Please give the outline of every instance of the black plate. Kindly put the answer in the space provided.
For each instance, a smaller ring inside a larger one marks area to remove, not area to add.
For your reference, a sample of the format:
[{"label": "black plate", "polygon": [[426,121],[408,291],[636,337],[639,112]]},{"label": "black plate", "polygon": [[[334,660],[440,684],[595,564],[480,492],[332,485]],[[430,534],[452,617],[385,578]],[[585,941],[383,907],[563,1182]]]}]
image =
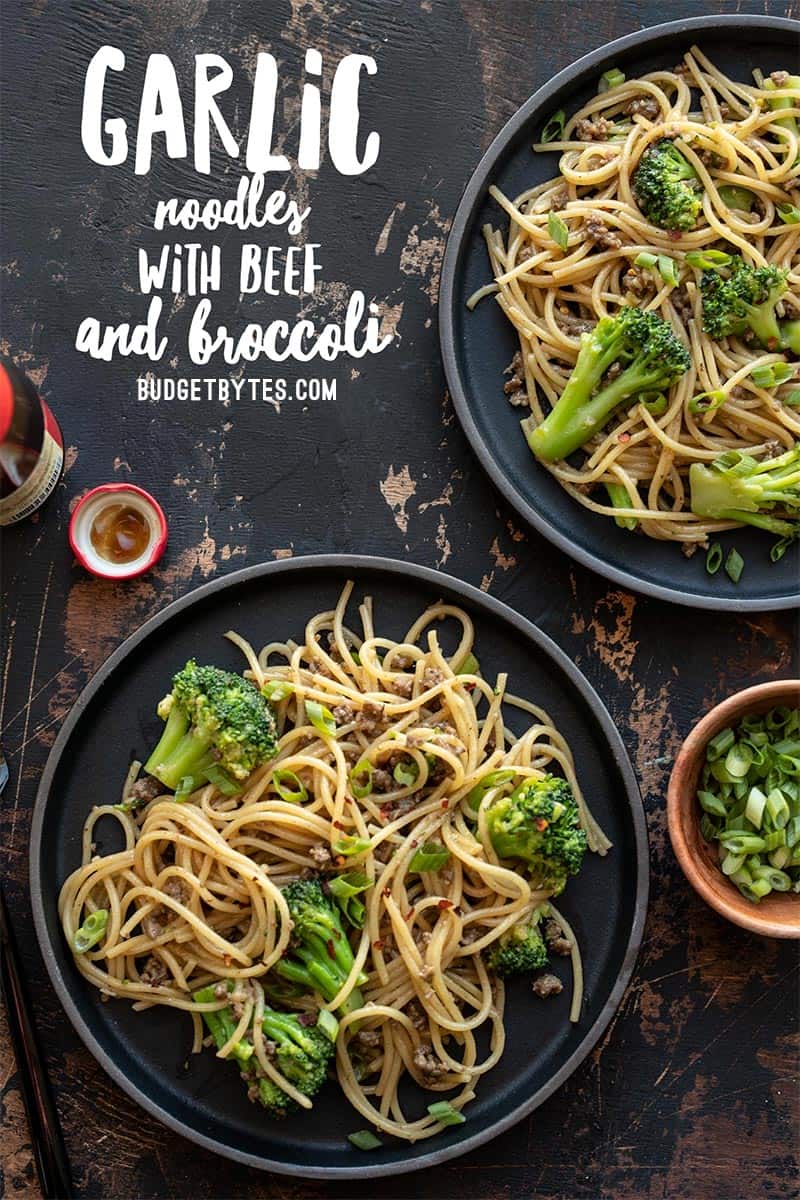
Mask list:
[{"label": "black plate", "polygon": [[[32,901],[38,938],[50,976],[66,1012],[86,1046],[124,1091],[167,1125],[208,1148],[250,1165],[307,1177],[348,1177],[398,1173],[451,1158],[488,1140],[545,1100],[578,1066],[605,1030],[630,978],[642,934],[648,893],[648,859],[644,815],[634,777],[619,735],[596,694],[568,659],[543,633],[502,604],[470,586],[426,568],[388,560],[333,555],[271,563],[246,569],[204,586],[156,615],[116,651],[85,689],[62,728],[43,775],[34,812],[30,858]],[[365,1123],[342,1099],[335,1082],[327,1084],[314,1106],[320,1119],[274,1123],[247,1101],[236,1072],[221,1066],[210,1053],[193,1057],[187,1074],[181,1069],[189,1048],[190,1024],[185,1015],[163,1008],[137,1015],[122,1001],[103,1003],[75,968],[57,917],[57,894],[65,876],[79,864],[81,828],[90,805],[117,794],[129,760],[152,742],[159,723],[153,712],[171,674],[193,654],[241,670],[243,658],[221,635],[232,626],[258,644],[301,634],[307,617],[332,606],[345,580],[355,579],[357,592],[375,597],[378,629],[399,636],[422,609],[441,597],[464,605],[475,619],[478,649],[485,672],[508,668],[515,690],[545,704],[572,746],[585,792],[615,847],[604,861],[592,854],[563,897],[564,912],[574,924],[585,954],[586,996],[582,1021],[572,1028],[567,1021],[569,990],[541,1005],[531,997],[528,983],[511,989],[508,1017],[509,1044],[501,1062],[480,1085],[465,1124],[415,1146],[394,1141],[369,1156],[350,1147],[345,1136]]]},{"label": "black plate", "polygon": [[571,114],[595,95],[600,74],[614,64],[631,77],[675,63],[695,41],[723,70],[745,81],[753,68],[796,67],[800,45],[800,22],[787,19],[737,15],[693,18],[640,31],[601,47],[562,71],[532,96],[496,137],[476,169],[456,213],[446,251],[441,285],[440,332],[445,371],[457,412],[475,452],[501,493],[529,523],[572,557],[622,585],[672,601],[712,609],[762,610],[797,605],[800,573],[800,545],[795,546],[778,565],[769,562],[770,537],[751,529],[734,530],[721,538],[726,548],[734,544],[745,557],[746,568],[738,586],[721,571],[711,578],[705,571],[702,553],[687,560],[676,544],[659,542],[619,529],[610,518],[595,514],[573,501],[546,469],[536,464],[519,427],[520,412],[507,403],[502,393],[503,371],[518,346],[517,334],[492,298],[483,299],[471,313],[464,306],[469,295],[492,278],[481,229],[487,221],[503,227],[508,218],[486,192],[493,182],[510,196],[558,174],[558,154],[535,154],[530,147],[549,116],[560,108]]}]

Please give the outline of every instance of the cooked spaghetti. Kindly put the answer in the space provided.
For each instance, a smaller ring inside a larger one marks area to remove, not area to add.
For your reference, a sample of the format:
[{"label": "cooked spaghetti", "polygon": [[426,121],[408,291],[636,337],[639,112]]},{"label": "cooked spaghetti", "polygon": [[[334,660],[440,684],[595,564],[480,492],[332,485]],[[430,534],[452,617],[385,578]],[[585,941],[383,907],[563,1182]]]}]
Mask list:
[{"label": "cooked spaghetti", "polygon": [[[784,344],[769,336],[760,343],[750,330],[712,337],[704,325],[702,276],[726,261],[776,269],[784,289],[775,309],[777,318],[795,322],[800,315],[800,199],[800,79],[779,71],[750,85],[727,77],[695,46],[678,66],[628,80],[616,69],[606,74],[600,92],[567,121],[560,112],[549,122],[535,152],[560,151],[559,175],[510,199],[494,186],[489,191],[511,220],[505,233],[486,225],[484,232],[495,281],[470,297],[470,307],[491,292],[519,334],[520,352],[510,366],[505,391],[512,404],[531,407],[522,427],[529,439],[559,400],[578,358],[582,338],[626,305],[659,314],[691,356],[689,368],[656,395],[627,396],[583,442],[579,455],[553,454],[543,464],[574,499],[587,508],[656,539],[679,541],[688,554],[719,531],[735,527],[748,518],[715,518],[692,511],[688,475],[693,463],[710,464],[727,452],[739,450],[760,461],[794,449],[800,435],[799,392],[792,386],[800,329]],[[647,217],[636,174],[644,154],[669,142],[685,161],[697,199],[697,218],[670,229]],[[776,519],[797,514],[780,503],[771,508]],[[781,532],[779,520],[766,523]]]},{"label": "cooked spaghetti", "polygon": [[[543,709],[508,692],[506,674],[485,680],[473,655],[473,623],[463,610],[440,602],[423,613],[399,643],[376,632],[370,598],[359,605],[360,633],[345,625],[350,583],[335,607],[310,619],[302,642],[271,642],[258,653],[237,633],[227,635],[247,657],[246,676],[271,699],[279,736],[277,753],[230,796],[210,783],[178,801],[171,795],[153,796],[138,812],[130,806],[140,764],[133,764],[119,805],[102,803],[89,814],[83,838],[83,864],[65,881],[60,898],[60,916],[80,970],[106,996],[128,999],[139,1011],[161,1004],[188,1011],[194,1022],[194,1051],[204,1045],[203,1019],[235,999],[233,1025],[217,1054],[229,1058],[246,1035],[256,1074],[303,1108],[312,1102],[281,1073],[260,1021],[283,981],[275,975],[294,939],[285,887],[313,874],[333,890],[336,878],[363,873],[361,917],[348,932],[353,964],[337,995],[295,997],[288,1002],[296,1012],[343,1011],[335,1039],[337,1078],[349,1102],[377,1130],[413,1141],[433,1135],[447,1123],[434,1115],[406,1116],[397,1089],[406,1075],[437,1098],[447,1093],[450,1119],[473,1097],[478,1082],[504,1051],[504,981],[488,966],[487,951],[553,894],[496,854],[486,826],[491,805],[525,783],[559,776],[576,800],[584,845],[603,855],[611,845],[592,818],[581,796],[570,748]],[[572,1020],[580,1014],[583,989],[579,948],[566,919],[550,904],[547,934],[571,960],[573,980]],[[107,816],[117,819],[125,846],[115,853],[95,854],[96,825]],[[435,627],[445,620],[459,632],[453,652],[444,654]],[[361,983],[359,1007],[346,1004]],[[211,984],[210,1000],[195,998]],[[103,929],[81,940],[86,927]]]}]

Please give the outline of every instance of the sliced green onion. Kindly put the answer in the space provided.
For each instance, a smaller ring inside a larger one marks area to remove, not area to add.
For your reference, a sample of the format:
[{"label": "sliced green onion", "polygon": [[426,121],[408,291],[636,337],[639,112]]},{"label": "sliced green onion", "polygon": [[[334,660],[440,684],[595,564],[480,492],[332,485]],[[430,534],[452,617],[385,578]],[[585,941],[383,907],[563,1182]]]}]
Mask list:
[{"label": "sliced green onion", "polygon": [[725,392],[721,388],[697,394],[689,400],[688,405],[689,411],[696,415],[705,415],[711,412],[715,411],[725,403],[727,397]]},{"label": "sliced green onion", "polygon": [[378,1137],[369,1130],[360,1130],[347,1135],[349,1140],[353,1146],[362,1151],[369,1151],[381,1147],[382,1143]]},{"label": "sliced green onion", "polygon": [[800,223],[800,209],[789,203],[776,205],[776,210],[782,222],[786,224],[793,225]]},{"label": "sliced green onion", "polygon": [[474,654],[470,652],[465,657],[460,664],[455,670],[456,675],[474,674],[477,675],[480,670],[480,665],[478,660]]},{"label": "sliced green onion", "polygon": [[728,208],[739,211],[751,212],[755,198],[753,192],[748,189],[732,185],[725,185],[719,189],[719,195]]},{"label": "sliced green onion", "polygon": [[782,831],[787,825],[790,818],[790,811],[789,806],[781,790],[776,788],[769,791],[765,799],[766,809],[775,828]]},{"label": "sliced green onion", "polygon": [[428,1113],[433,1117],[441,1124],[446,1126],[464,1123],[466,1119],[462,1113],[456,1109],[447,1101],[439,1101],[428,1106]]},{"label": "sliced green onion", "polygon": [[732,728],[726,727],[718,733],[709,742],[707,748],[707,758],[709,762],[713,762],[727,754],[729,750],[733,745],[735,741],[735,735]]},{"label": "sliced green onion", "polygon": [[800,407],[800,388],[796,388],[791,391],[785,396],[780,397],[781,402],[788,407]]},{"label": "sliced green onion", "polygon": [[619,69],[615,67],[604,72],[599,81],[598,86],[598,92],[603,93],[615,87],[622,85],[625,81],[626,75]]},{"label": "sliced green onion", "polygon": [[344,835],[332,844],[332,848],[337,855],[342,855],[346,857],[354,856],[362,853],[368,849],[371,843],[368,840],[351,835]]},{"label": "sliced green onion", "polygon": [[771,889],[776,891],[783,892],[787,891],[791,888],[792,882],[791,878],[783,871],[772,866],[761,866],[754,869],[753,874],[754,878],[758,880],[764,880],[769,883]]},{"label": "sliced green onion", "polygon": [[679,280],[679,268],[676,260],[666,255],[658,255],[658,271],[663,281],[674,286],[678,284]]},{"label": "sliced green onion", "polygon": [[284,769],[276,769],[272,776],[272,783],[275,790],[281,799],[290,803],[302,803],[307,799],[308,793],[302,782],[296,774],[290,770]]},{"label": "sliced green onion", "polygon": [[754,879],[749,883],[744,883],[740,884],[740,890],[745,897],[755,903],[757,903],[772,890],[771,884],[767,880],[763,879]]},{"label": "sliced green onion", "polygon": [[510,782],[515,776],[516,772],[512,769],[500,769],[489,773],[478,782],[469,793],[468,800],[471,808],[476,809],[480,804],[486,792],[492,788]]},{"label": "sliced green onion", "polygon": [[738,583],[742,575],[744,568],[744,560],[741,554],[733,547],[727,555],[724,566],[725,571],[733,583]]},{"label": "sliced green onion", "polygon": [[722,872],[727,876],[731,876],[740,870],[745,861],[745,855],[737,855],[727,852],[722,859],[720,865]]},{"label": "sliced green onion", "polygon": [[724,802],[720,797],[710,792],[703,790],[698,790],[697,795],[700,804],[704,811],[714,816],[719,816],[724,818],[728,815],[728,811]]},{"label": "sliced green onion", "polygon": [[752,764],[753,752],[750,746],[743,742],[737,742],[728,752],[725,759],[725,767],[728,773],[735,779],[743,779],[748,773]]},{"label": "sliced green onion", "polygon": [[761,836],[748,834],[724,833],[719,837],[723,846],[729,853],[738,854],[752,854],[765,850],[765,841]]},{"label": "sliced green onion", "polygon": [[[745,811],[746,818],[757,828],[761,828],[763,816],[767,800],[766,796],[758,787],[752,787],[747,800]],[[765,845],[766,849],[775,848]]]},{"label": "sliced green onion", "polygon": [[800,841],[800,816],[793,816],[787,824],[785,828],[786,838],[786,843],[789,848],[794,848]]},{"label": "sliced green onion", "polygon": [[317,1025],[328,1038],[331,1042],[335,1044],[337,1038],[339,1027],[339,1022],[331,1011],[323,1008],[319,1012],[317,1021]]},{"label": "sliced green onion", "polygon": [[764,388],[779,386],[794,377],[794,366],[785,362],[776,362],[769,364],[762,364],[754,368],[750,373],[750,377],[757,386]]},{"label": "sliced green onion", "polygon": [[262,686],[261,693],[270,703],[278,703],[294,692],[295,688],[293,684],[287,681],[281,680],[267,680]]},{"label": "sliced green onion", "polygon": [[195,789],[195,782],[194,777],[188,775],[181,778],[174,794],[174,798],[176,802],[183,802],[188,795]]},{"label": "sliced green onion", "polygon": [[72,942],[74,952],[78,954],[84,953],[101,941],[105,934],[107,926],[109,913],[107,909],[97,909],[87,917],[83,923],[75,933]]},{"label": "sliced green onion", "polygon": [[634,261],[634,265],[644,268],[651,269],[657,266],[658,262],[658,255],[647,251],[643,251],[638,254]]},{"label": "sliced green onion", "polygon": [[664,393],[654,393],[640,397],[639,401],[648,412],[655,416],[661,416],[667,411],[668,405],[668,399]]},{"label": "sliced green onion", "polygon": [[419,775],[419,767],[415,760],[409,760],[405,762],[401,761],[396,764],[393,770],[393,779],[400,785],[404,787],[410,787],[415,783]]},{"label": "sliced green onion", "polygon": [[313,700],[305,700],[305,707],[306,713],[312,725],[324,736],[331,737],[335,736],[337,728],[335,718],[328,708]]},{"label": "sliced green onion", "polygon": [[565,116],[564,110],[559,110],[551,116],[542,129],[540,136],[540,143],[546,143],[561,140],[564,132]]},{"label": "sliced green onion", "polygon": [[768,856],[771,865],[778,869],[782,869],[790,863],[792,856],[792,849],[787,846],[777,846]]},{"label": "sliced green onion", "polygon": [[369,760],[364,759],[357,763],[351,770],[349,774],[349,780],[351,789],[355,798],[361,800],[371,794],[373,789],[373,769]]},{"label": "sliced green onion", "polygon": [[694,250],[686,253],[685,260],[688,265],[703,270],[713,270],[718,267],[728,265],[731,261],[731,255],[719,250],[710,249],[706,250]]},{"label": "sliced green onion", "polygon": [[779,848],[788,848],[786,845],[786,829],[777,829],[765,834],[765,849],[767,853],[774,851]]},{"label": "sliced green onion", "polygon": [[706,570],[711,575],[716,574],[722,565],[723,557],[723,549],[720,543],[714,542],[710,546],[706,556]]},{"label": "sliced green onion", "polygon": [[362,871],[351,871],[345,874],[339,875],[328,880],[328,887],[348,921],[355,928],[363,928],[366,911],[365,906],[359,898],[360,894],[365,891],[371,886],[373,881]]},{"label": "sliced green onion", "polygon": [[566,250],[568,245],[569,230],[565,222],[556,213],[551,211],[548,215],[548,231],[551,238],[562,250]]},{"label": "sliced green onion", "polygon": [[242,791],[242,787],[241,783],[232,779],[219,765],[213,764],[204,770],[208,779],[223,795],[230,796],[237,795]]},{"label": "sliced green onion", "polygon": [[788,536],[779,540],[773,544],[770,550],[770,558],[773,563],[780,561],[783,557],[791,544],[796,540],[794,536]]},{"label": "sliced green onion", "polygon": [[413,855],[409,864],[409,871],[414,872],[438,871],[448,863],[450,858],[450,851],[439,842],[429,842],[423,844]]}]

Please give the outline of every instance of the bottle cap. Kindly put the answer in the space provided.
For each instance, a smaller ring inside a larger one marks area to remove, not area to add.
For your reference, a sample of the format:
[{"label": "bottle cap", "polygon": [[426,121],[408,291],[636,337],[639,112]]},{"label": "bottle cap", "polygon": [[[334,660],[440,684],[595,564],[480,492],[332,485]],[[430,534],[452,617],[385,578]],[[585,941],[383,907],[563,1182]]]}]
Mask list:
[{"label": "bottle cap", "polygon": [[[120,580],[139,576],[154,566],[162,556],[167,542],[168,528],[165,516],[159,504],[148,492],[132,484],[118,483],[102,485],[91,490],[80,499],[72,514],[69,527],[69,542],[76,559],[87,571],[101,578]],[[94,523],[108,506],[123,504],[143,517],[148,529],[148,537],[142,549],[130,561],[116,562],[102,555],[94,546],[91,535]]]}]

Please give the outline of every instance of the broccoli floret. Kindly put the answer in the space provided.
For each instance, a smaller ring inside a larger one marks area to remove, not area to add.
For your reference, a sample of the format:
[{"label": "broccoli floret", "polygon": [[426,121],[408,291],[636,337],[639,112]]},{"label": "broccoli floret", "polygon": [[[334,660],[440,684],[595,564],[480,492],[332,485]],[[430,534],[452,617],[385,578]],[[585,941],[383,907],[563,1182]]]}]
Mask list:
[{"label": "broccoli floret", "polygon": [[[529,447],[537,458],[550,461],[565,458],[601,430],[617,407],[633,397],[650,395],[667,389],[690,365],[689,353],[673,332],[669,324],[656,314],[625,306],[616,316],[601,319],[591,332],[583,334],[577,362],[562,394],[544,421],[528,434]],[[600,386],[603,376],[614,363],[622,368],[619,374],[604,386]]]},{"label": "broccoli floret", "polygon": [[587,845],[586,836],[580,825],[577,802],[567,781],[549,774],[538,780],[527,779],[511,793],[494,801],[486,810],[487,825],[493,848],[500,858],[521,860],[534,887],[556,894],[562,891],[569,877],[579,871]]},{"label": "broccoli floret", "polygon": [[547,948],[539,928],[539,923],[547,906],[538,906],[527,919],[514,925],[490,945],[487,957],[489,967],[502,977],[516,974],[527,973],[544,967],[548,960]]},{"label": "broccoli floret", "polygon": [[694,463],[690,468],[691,509],[698,516],[735,521],[753,525],[783,537],[794,537],[800,535],[800,516],[784,519],[771,515],[775,508],[800,513],[800,442],[796,442],[793,448],[771,459],[757,460],[751,456],[737,451],[726,452],[710,464]]},{"label": "broccoli floret", "polygon": [[648,147],[642,155],[633,177],[633,189],[638,205],[648,220],[664,229],[687,231],[694,227],[702,208],[702,187],[693,167],[669,139],[663,139]]},{"label": "broccoli floret", "polygon": [[767,349],[779,349],[783,341],[775,312],[775,305],[786,290],[786,271],[771,265],[756,267],[747,264],[740,256],[734,256],[726,269],[704,271],[700,280],[704,329],[713,339],[751,334]]},{"label": "broccoli floret", "polygon": [[[316,991],[329,1001],[335,997],[352,969],[354,958],[337,906],[325,893],[319,881],[315,879],[295,881],[283,890],[293,924],[292,942],[287,952],[272,970],[289,982],[301,985],[306,991]],[[339,1009],[345,1014],[362,1006],[364,1002],[360,987],[356,985]],[[367,976],[362,972],[357,984],[367,983]]]},{"label": "broccoli floret", "polygon": [[236,781],[245,780],[256,767],[274,756],[277,750],[277,737],[273,715],[269,705],[252,683],[233,673],[211,666],[200,666],[192,659],[173,678],[171,691],[158,705],[158,713],[167,724],[144,769],[168,788],[187,792],[211,780],[227,792],[239,791]]},{"label": "broccoli floret", "polygon": [[[313,1020],[308,1024],[305,1016],[266,1008],[261,1019],[264,1036],[272,1043],[271,1057],[276,1067],[295,1088],[309,1098],[319,1091],[326,1079],[328,1069],[334,1053],[334,1040]],[[280,1118],[297,1109],[297,1104],[272,1079],[258,1078],[253,1043],[250,1037],[243,1037],[234,1047],[230,1055],[239,1065],[242,1077],[249,1087],[256,1082],[258,1099],[271,1116]],[[226,1044],[235,1031],[238,1021],[231,1007],[227,1006],[203,1013],[203,1017],[218,1049]],[[214,1002],[217,998],[214,986],[209,986],[194,993],[194,999],[201,1003]],[[226,981],[227,991],[233,991],[233,981]]]}]

